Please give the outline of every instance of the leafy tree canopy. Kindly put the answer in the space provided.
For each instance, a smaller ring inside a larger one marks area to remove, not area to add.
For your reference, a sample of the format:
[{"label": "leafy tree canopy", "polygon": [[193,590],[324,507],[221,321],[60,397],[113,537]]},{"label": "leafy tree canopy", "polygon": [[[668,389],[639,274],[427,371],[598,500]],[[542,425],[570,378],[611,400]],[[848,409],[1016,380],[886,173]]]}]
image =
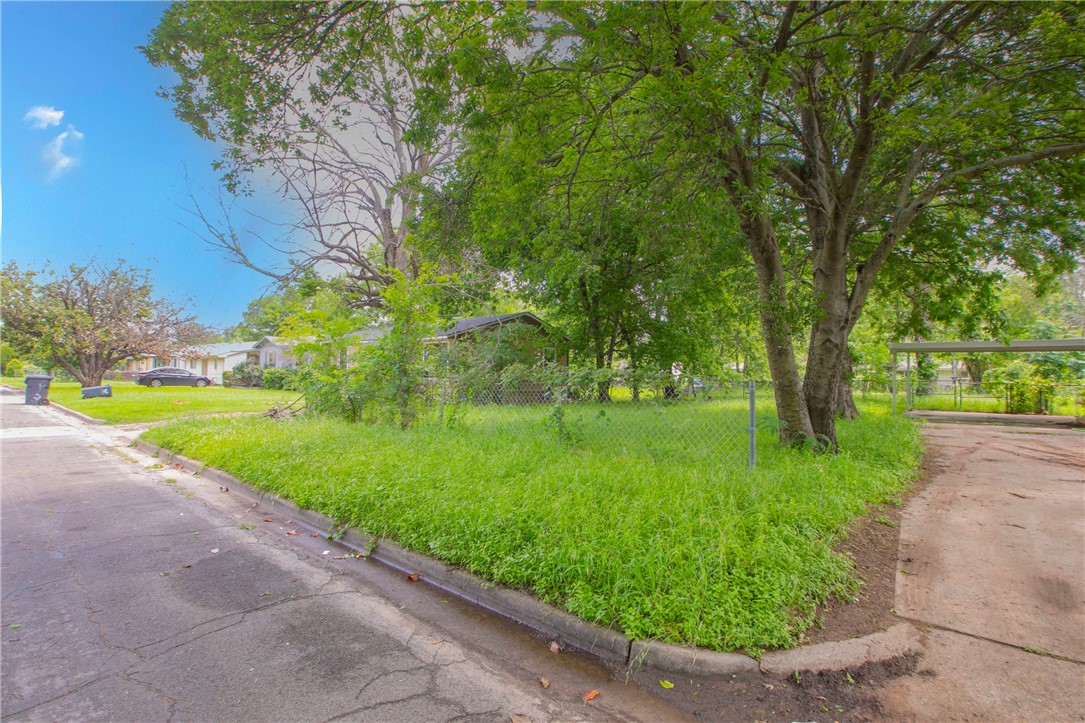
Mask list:
[{"label": "leafy tree canopy", "polygon": [[109,267],[93,262],[84,266],[72,266],[65,272],[23,270],[13,261],[6,264],[0,277],[0,312],[7,341],[27,357],[57,365],[73,375],[84,386],[100,385],[105,372],[130,357],[145,354],[168,356],[186,347],[185,337],[193,332],[194,318],[167,301],[154,298],[148,272],[129,266],[122,260]]}]

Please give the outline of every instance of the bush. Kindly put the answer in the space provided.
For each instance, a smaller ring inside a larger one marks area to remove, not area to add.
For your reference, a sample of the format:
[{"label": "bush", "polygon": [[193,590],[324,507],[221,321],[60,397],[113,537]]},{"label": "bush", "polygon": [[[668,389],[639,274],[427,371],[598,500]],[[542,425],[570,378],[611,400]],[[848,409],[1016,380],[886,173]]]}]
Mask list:
[{"label": "bush", "polygon": [[6,373],[7,365],[12,361],[17,359],[14,349],[6,343],[0,343],[0,372]]},{"label": "bush", "polygon": [[265,389],[274,390],[281,390],[298,391],[298,373],[296,369],[290,368],[284,368],[270,367],[263,369],[262,382]]},{"label": "bush", "polygon": [[260,388],[263,384],[263,375],[264,371],[256,360],[248,360],[235,366],[231,373],[230,386],[255,387]]},{"label": "bush", "polygon": [[24,364],[18,359],[11,359],[7,364],[4,372],[6,376],[13,377],[20,377],[24,375]]},{"label": "bush", "polygon": [[232,384],[233,375],[233,371],[229,370],[223,371],[222,379],[222,383],[223,387],[230,387]]}]

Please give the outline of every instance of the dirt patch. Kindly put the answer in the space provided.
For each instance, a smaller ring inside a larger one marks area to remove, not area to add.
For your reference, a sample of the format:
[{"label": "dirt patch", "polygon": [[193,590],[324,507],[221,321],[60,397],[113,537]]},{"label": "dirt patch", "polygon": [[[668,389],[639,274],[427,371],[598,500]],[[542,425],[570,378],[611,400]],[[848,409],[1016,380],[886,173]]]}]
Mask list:
[{"label": "dirt patch", "polygon": [[850,639],[881,631],[901,621],[894,611],[896,576],[899,551],[901,520],[908,501],[925,489],[932,477],[946,466],[941,455],[928,450],[921,468],[920,476],[909,488],[900,504],[885,504],[874,507],[868,515],[854,524],[845,539],[836,549],[854,559],[856,573],[862,583],[859,593],[851,600],[842,600],[834,597],[817,609],[818,624],[803,634],[802,645]]},{"label": "dirt patch", "polygon": [[[886,682],[915,671],[918,662],[913,655],[886,662],[869,664],[847,672],[802,673],[784,678],[765,675],[742,678],[719,678],[683,676],[644,669],[633,676],[630,681],[658,695],[666,701],[707,721],[812,721],[816,720],[851,721],[882,720],[884,716],[875,694]],[[674,688],[664,689],[660,681],[671,683]]]}]

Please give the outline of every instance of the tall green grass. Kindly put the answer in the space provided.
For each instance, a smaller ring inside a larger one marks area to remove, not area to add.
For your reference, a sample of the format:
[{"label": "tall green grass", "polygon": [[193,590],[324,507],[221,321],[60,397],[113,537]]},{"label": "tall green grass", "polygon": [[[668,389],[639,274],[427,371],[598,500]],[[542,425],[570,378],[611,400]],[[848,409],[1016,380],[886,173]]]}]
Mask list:
[{"label": "tall green grass", "polygon": [[[565,444],[525,408],[522,423],[510,423],[508,409],[481,410],[455,430],[426,426],[408,430],[314,418],[281,421],[253,417],[185,420],[147,431],[146,440],[197,459],[340,521],[499,582],[531,591],[589,621],[617,628],[632,637],[752,652],[793,645],[813,620],[814,606],[832,594],[852,594],[858,587],[848,558],[832,551],[852,521],[871,504],[894,500],[916,473],[921,453],[915,424],[874,405],[857,421],[838,425],[842,452],[834,456],[780,448],[774,441],[772,415],[765,409],[759,419],[757,471],[747,473],[744,446],[724,457],[692,454],[648,416],[628,407],[607,414],[615,425],[642,426],[652,445]],[[727,433],[743,435],[743,411],[733,408]],[[507,415],[494,424],[486,415]]]}]

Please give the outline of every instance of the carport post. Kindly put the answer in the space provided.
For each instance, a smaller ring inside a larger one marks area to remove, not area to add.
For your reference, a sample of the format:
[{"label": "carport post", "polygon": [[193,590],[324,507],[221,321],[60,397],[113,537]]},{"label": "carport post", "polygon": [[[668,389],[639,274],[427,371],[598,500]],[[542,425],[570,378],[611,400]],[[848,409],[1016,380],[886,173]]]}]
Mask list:
[{"label": "carport post", "polygon": [[892,401],[891,402],[891,412],[895,415],[897,404],[897,374],[898,358],[895,352],[892,355],[891,382]]},{"label": "carport post", "polygon": [[905,382],[906,390],[906,400],[905,409],[906,411],[911,410],[912,406],[911,366],[910,365],[910,352],[906,352],[906,378]]}]

